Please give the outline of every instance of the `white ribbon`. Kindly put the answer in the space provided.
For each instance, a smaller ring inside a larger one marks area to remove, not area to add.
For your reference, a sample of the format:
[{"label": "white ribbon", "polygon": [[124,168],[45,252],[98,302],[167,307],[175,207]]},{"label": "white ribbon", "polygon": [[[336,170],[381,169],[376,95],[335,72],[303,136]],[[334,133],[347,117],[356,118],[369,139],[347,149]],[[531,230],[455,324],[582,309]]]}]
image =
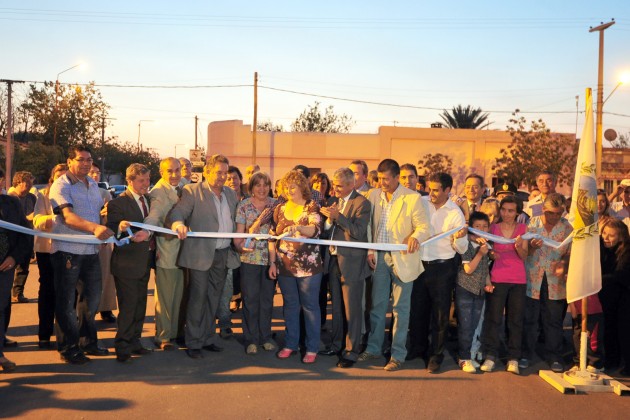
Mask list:
[{"label": "white ribbon", "polygon": [[133,234],[128,230],[130,237],[126,237],[121,240],[111,237],[106,240],[100,240],[92,235],[66,234],[60,234],[38,231],[4,221],[0,220],[0,227],[21,233],[44,238],[67,242],[87,244],[98,245],[106,243],[113,243],[118,246],[122,246],[128,244]]},{"label": "white ribbon", "polygon": [[[557,249],[561,247],[566,245],[572,241],[572,235],[569,236],[561,243],[542,236],[543,235],[528,232],[520,236],[523,240],[538,239],[543,241],[543,244],[551,247]],[[516,242],[515,239],[507,238],[501,236],[495,235],[469,227],[468,231],[476,235],[484,238],[496,243],[501,244],[513,244]]]}]

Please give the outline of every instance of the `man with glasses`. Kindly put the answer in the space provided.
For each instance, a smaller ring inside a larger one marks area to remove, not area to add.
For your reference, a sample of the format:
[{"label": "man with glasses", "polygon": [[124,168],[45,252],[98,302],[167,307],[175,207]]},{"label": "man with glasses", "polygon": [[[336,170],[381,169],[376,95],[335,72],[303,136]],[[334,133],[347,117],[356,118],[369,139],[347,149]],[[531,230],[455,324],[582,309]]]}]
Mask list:
[{"label": "man with glasses", "polygon": [[[98,252],[100,245],[52,240],[51,259],[53,264],[56,299],[55,313],[57,325],[56,329],[58,350],[63,361],[72,364],[83,364],[91,360],[85,355],[102,356],[110,354],[107,349],[98,346],[94,316],[98,308],[101,295],[101,270]],[[101,223],[101,210],[103,203],[97,182],[88,176],[93,162],[90,150],[84,146],[74,146],[69,148],[67,162],[69,170],[52,184],[49,195],[53,211],[59,221],[53,225],[54,233],[79,235],[104,240],[112,236],[113,232]],[[78,294],[75,307],[75,292]]]}]

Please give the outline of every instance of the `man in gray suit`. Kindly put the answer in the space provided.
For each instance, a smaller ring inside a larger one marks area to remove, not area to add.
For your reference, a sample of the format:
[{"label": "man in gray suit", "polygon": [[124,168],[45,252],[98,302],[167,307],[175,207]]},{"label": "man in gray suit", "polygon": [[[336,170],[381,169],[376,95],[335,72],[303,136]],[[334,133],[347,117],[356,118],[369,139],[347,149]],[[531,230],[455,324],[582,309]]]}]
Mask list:
[{"label": "man in gray suit", "polygon": [[190,296],[186,315],[185,338],[188,355],[192,358],[202,358],[201,348],[217,353],[224,349],[214,343],[216,335],[214,330],[215,318],[219,300],[226,278],[228,268],[237,268],[240,264],[239,256],[231,248],[231,239],[186,238],[189,231],[198,232],[234,233],[236,225],[234,222],[237,203],[237,197],[233,190],[224,186],[227,177],[229,161],[224,155],[213,155],[207,160],[203,173],[205,181],[186,185],[183,190],[180,200],[173,209],[169,218],[172,222],[171,228],[175,231],[182,242],[178,259],[178,266],[190,269]]},{"label": "man in gray suit", "polygon": [[[331,246],[330,252],[327,256],[327,264],[332,297],[332,346],[321,354],[339,354],[338,368],[351,368],[357,360],[361,350],[363,311],[362,303],[366,278],[370,272],[367,262],[367,249]],[[348,168],[339,168],[333,175],[332,183],[334,194],[328,201],[329,207],[323,207],[320,212],[327,217],[325,228],[331,230],[331,240],[352,242],[368,242],[368,225],[370,221],[371,205],[369,201],[354,189],[354,172]],[[342,344],[345,336],[345,350]]]}]

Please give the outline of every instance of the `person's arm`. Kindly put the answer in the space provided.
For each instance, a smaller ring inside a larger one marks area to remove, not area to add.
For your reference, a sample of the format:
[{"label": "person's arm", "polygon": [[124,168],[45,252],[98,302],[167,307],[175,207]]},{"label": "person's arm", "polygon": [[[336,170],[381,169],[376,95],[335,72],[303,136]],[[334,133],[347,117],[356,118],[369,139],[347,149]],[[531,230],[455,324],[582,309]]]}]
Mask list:
[{"label": "person's arm", "polygon": [[49,203],[47,198],[43,193],[38,193],[37,198],[35,205],[33,223],[34,229],[42,231],[50,232],[52,228],[55,215],[50,214],[48,209]]},{"label": "person's arm", "polygon": [[419,194],[415,194],[405,197],[405,199],[410,198],[411,200],[409,204],[412,206],[411,214],[413,230],[407,242],[407,252],[413,253],[419,250],[421,242],[428,238],[430,235],[429,217],[425,207]]},{"label": "person's arm", "polygon": [[484,255],[487,255],[488,251],[488,246],[484,240],[483,244],[479,247],[474,257],[468,262],[463,262],[464,270],[466,274],[472,274],[477,268]]}]

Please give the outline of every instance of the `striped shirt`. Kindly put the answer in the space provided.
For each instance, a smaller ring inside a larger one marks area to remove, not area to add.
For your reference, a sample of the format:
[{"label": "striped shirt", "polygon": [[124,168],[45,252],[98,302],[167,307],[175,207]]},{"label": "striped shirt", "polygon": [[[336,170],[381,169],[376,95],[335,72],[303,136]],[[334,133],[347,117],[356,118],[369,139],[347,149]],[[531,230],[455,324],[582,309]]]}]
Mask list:
[{"label": "striped shirt", "polygon": [[394,202],[401,196],[401,185],[399,184],[397,188],[394,192],[390,201],[388,203],[386,193],[383,191],[381,191],[379,204],[382,209],[377,236],[377,243],[391,243],[391,232],[388,231],[387,226],[391,215],[391,211],[393,207]]}]

